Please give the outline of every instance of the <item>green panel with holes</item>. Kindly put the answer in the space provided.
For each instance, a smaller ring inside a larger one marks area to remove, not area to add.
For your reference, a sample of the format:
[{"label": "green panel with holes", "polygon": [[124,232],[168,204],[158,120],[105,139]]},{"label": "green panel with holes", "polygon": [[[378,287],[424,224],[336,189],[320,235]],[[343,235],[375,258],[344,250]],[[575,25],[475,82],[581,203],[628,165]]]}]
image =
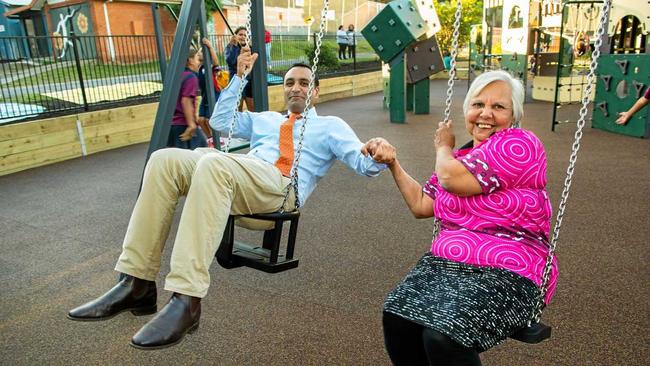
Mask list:
[{"label": "green panel with holes", "polygon": [[619,112],[627,111],[643,94],[650,84],[650,67],[646,66],[650,63],[650,55],[643,54],[637,55],[615,54],[611,55],[602,55],[598,61],[595,99],[593,106],[592,127],[629,136],[646,137],[650,136],[650,117],[649,108],[645,107],[636,113],[626,125],[622,126],[615,123]]},{"label": "green panel with holes", "polygon": [[523,81],[526,73],[526,61],[527,55],[523,54],[520,55],[515,53],[516,54],[503,54],[501,60],[501,68],[504,70],[509,72],[516,77]]},{"label": "green panel with holes", "polygon": [[413,3],[408,0],[396,0],[391,2],[366,25],[361,32],[364,37],[370,44],[382,61],[389,62],[409,45],[425,34],[427,30],[424,21]]},{"label": "green panel with holes", "polygon": [[383,83],[383,109],[388,109],[390,106],[390,77],[388,73],[386,73],[382,75]]},{"label": "green panel with holes", "polygon": [[414,93],[414,112],[416,115],[423,114],[429,114],[430,110],[430,81],[427,77],[426,79],[421,80],[414,84],[412,84],[414,88],[413,95]]}]

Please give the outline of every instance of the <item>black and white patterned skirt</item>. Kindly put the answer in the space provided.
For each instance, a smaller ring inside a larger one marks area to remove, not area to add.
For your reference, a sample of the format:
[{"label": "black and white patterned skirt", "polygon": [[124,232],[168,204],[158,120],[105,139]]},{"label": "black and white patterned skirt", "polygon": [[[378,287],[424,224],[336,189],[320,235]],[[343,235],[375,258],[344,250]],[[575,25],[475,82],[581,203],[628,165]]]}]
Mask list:
[{"label": "black and white patterned skirt", "polygon": [[481,267],[450,261],[427,253],[420,259],[415,267],[395,289],[388,295],[384,305],[384,311],[388,312],[443,333],[463,345],[482,352],[505,340],[508,336],[526,325],[532,309],[538,298],[539,290],[533,282],[508,270],[490,267]]}]

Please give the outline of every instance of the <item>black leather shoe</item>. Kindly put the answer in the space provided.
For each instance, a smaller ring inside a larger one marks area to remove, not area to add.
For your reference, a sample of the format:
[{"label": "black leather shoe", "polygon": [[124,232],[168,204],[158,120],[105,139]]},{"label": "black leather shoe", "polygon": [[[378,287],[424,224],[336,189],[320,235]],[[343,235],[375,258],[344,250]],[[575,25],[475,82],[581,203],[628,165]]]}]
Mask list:
[{"label": "black leather shoe", "polygon": [[127,311],[131,311],[135,316],[154,314],[157,309],[157,297],[156,282],[144,280],[128,275],[123,275],[118,283],[110,290],[103,295],[96,299],[72,310],[68,314],[68,318],[73,320],[82,321],[97,321],[109,319],[122,312]]},{"label": "black leather shoe", "polygon": [[134,347],[147,350],[164,348],[172,346],[180,342],[187,333],[191,333],[198,329],[201,310],[200,298],[174,293],[170,300],[160,312],[134,335],[130,344]]}]

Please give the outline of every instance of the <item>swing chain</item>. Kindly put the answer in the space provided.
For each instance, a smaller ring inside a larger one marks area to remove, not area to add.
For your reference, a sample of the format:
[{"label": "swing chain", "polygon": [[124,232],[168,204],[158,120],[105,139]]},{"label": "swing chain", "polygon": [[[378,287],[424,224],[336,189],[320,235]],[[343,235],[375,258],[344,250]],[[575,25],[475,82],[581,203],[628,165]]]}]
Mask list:
[{"label": "swing chain", "polygon": [[[225,147],[223,152],[228,153],[229,151],[234,127],[237,123],[238,117],[237,113],[245,86],[245,81],[247,77],[251,70],[246,70],[242,76],[242,82],[239,87],[238,94],[237,102],[234,107],[233,112],[233,117],[230,125]],[[246,27],[246,38],[245,42],[246,46],[250,46],[251,42],[250,31],[252,19],[252,0],[247,0],[247,7],[245,29]]]},{"label": "swing chain", "polygon": [[[447,83],[448,86],[446,94],[444,117],[443,121],[447,123],[450,118],[453,89],[456,73],[456,62],[459,35],[459,30],[461,18],[462,6],[461,0],[457,0],[456,7],[454,25],[454,29],[452,35],[452,44],[451,59],[448,82]],[[433,240],[435,240],[441,229],[440,221],[436,218],[434,218],[433,234]]]},{"label": "swing chain", "polygon": [[461,18],[462,6],[461,0],[457,0],[454,24],[454,28],[452,36],[452,43],[451,60],[449,74],[447,93],[446,92],[447,97],[445,103],[444,119],[442,120],[446,123],[450,120],[450,113],[454,82],[456,75],[456,59],[458,52],[457,53],[458,46],[459,30]]},{"label": "swing chain", "polygon": [[[298,170],[303,144],[305,130],[307,123],[308,113],[312,99],[312,94],[315,88],[315,79],[317,71],[323,35],[324,35],[328,9],[329,7],[329,0],[324,0],[324,6],[321,12],[321,20],[316,42],[314,53],[314,57],[311,66],[311,75],[309,83],[305,105],[302,115],[303,120],[300,129],[297,148],[293,164],[291,170],[291,182],[290,184],[293,188],[295,200],[295,208],[296,210],[300,208],[300,201],[298,193]],[[289,187],[287,187],[282,205],[279,212],[284,212],[284,208],[290,193]]]},{"label": "swing chain", "polygon": [[600,20],[593,52],[591,56],[591,61],[586,87],[583,94],[582,101],[582,106],[579,113],[579,118],[577,122],[577,127],[567,170],[567,175],[565,180],[552,237],[549,246],[540,289],[540,296],[536,305],[533,311],[532,322],[536,323],[540,321],[545,296],[548,288],[551,269],[556,247],[570,189],[578,152],[580,148],[580,142],[583,135],[583,131],[590,102],[590,97],[594,84],[596,71],[603,41],[603,36],[606,28],[612,0],[604,0],[603,5],[603,9]]}]

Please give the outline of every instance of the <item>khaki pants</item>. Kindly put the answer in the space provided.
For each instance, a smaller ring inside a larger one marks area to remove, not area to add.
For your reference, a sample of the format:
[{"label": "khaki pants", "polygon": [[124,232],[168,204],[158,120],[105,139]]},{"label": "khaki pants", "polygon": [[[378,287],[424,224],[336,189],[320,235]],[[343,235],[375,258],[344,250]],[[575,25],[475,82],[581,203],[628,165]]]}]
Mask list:
[{"label": "khaki pants", "polygon": [[[147,280],[155,280],[161,266],[161,254],[168,235],[176,205],[180,196],[187,195],[171,257],[171,270],[166,279],[164,288],[169,291],[197,297],[205,297],[210,283],[209,268],[222,237],[229,214],[241,214],[275,212],[282,204],[290,179],[283,176],[276,167],[255,157],[239,154],[228,154],[209,148],[189,150],[171,148],[159,150],[153,153],[145,169],[142,189],[133,211],[124,240],[122,252],[115,267],[117,271]],[[293,209],[295,198],[291,191],[286,208]]]}]

